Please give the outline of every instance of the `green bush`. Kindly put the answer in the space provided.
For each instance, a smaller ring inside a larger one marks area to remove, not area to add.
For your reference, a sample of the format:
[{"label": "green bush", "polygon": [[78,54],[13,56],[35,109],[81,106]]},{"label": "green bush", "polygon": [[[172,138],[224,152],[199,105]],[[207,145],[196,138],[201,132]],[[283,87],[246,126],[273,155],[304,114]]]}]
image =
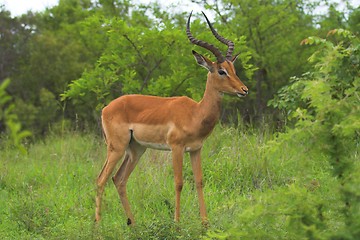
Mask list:
[{"label": "green bush", "polygon": [[23,131],[22,126],[15,112],[16,107],[12,100],[11,96],[7,94],[6,89],[10,83],[10,79],[6,79],[5,81],[0,84],[0,128],[1,130],[5,129],[5,136],[1,136],[0,141],[4,143],[0,145],[3,147],[8,146],[17,148],[22,153],[26,154],[26,149],[24,145],[23,146],[23,141],[28,137],[32,135],[30,131],[24,130]]},{"label": "green bush", "polygon": [[339,205],[342,226],[329,238],[338,239],[356,239],[360,238],[359,224],[360,204],[358,190],[359,147],[360,135],[360,98],[359,94],[360,86],[360,42],[358,37],[347,30],[337,29],[329,32],[327,40],[315,37],[309,37],[302,42],[306,45],[315,45],[318,50],[308,59],[314,66],[311,72],[295,80],[293,84],[282,89],[277,97],[271,101],[270,105],[286,110],[295,123],[294,128],[288,130],[276,139],[276,149],[280,149],[291,140],[309,146],[299,149],[302,156],[299,161],[309,157],[309,152],[314,153],[313,160],[325,157],[332,167],[330,171],[339,181],[334,186],[335,191],[339,191],[342,197],[342,201]]}]

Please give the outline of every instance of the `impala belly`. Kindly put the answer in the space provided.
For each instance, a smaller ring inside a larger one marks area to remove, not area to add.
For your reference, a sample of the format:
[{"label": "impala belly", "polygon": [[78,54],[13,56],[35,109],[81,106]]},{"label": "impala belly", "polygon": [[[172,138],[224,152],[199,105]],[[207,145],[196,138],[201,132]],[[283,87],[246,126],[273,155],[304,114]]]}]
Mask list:
[{"label": "impala belly", "polygon": [[160,125],[155,125],[137,124],[133,124],[130,126],[130,130],[132,130],[132,134],[133,139],[141,145],[145,147],[154,149],[163,150],[171,150],[171,149],[166,140],[167,140],[167,134],[172,126],[172,124]]},{"label": "impala belly", "polygon": [[[161,143],[147,142],[136,139],[136,137],[133,139],[141,145],[148,148],[160,150],[171,151],[171,147],[167,144],[165,143]],[[197,150],[201,148],[202,147],[202,143],[198,143],[196,144],[192,144],[185,146],[184,152],[189,152]]]},{"label": "impala belly", "polygon": [[147,148],[155,149],[160,150],[170,151],[171,149],[169,145],[161,143],[157,143],[149,142],[140,141],[135,138],[136,142],[137,142],[141,145]]},{"label": "impala belly", "polygon": [[[174,124],[170,123],[165,125],[156,125],[136,124],[132,124],[129,128],[132,133],[132,137],[136,142],[145,147],[159,150],[163,150],[170,151],[171,147],[168,141],[169,134],[174,130]],[[201,148],[203,144],[203,140],[195,140],[193,141],[189,141],[184,147],[184,152],[189,152],[197,150]]]}]

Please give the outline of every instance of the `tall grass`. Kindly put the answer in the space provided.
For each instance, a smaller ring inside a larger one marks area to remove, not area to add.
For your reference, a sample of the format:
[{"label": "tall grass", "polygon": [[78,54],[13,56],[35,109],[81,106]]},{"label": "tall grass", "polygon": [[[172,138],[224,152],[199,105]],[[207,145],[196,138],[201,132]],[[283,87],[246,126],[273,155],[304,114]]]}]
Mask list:
[{"label": "tall grass", "polygon": [[[320,224],[326,225],[323,230],[340,227],[342,221],[335,220],[338,209],[332,206],[339,201],[336,193],[330,190],[336,179],[329,174],[327,159],[312,159],[311,152],[307,160],[298,154],[298,149],[302,147],[299,143],[291,143],[285,148],[275,151],[269,151],[272,135],[265,131],[252,131],[235,128],[218,126],[206,142],[202,154],[202,161],[205,186],[204,191],[210,223],[210,227],[206,229],[202,227],[198,212],[198,202],[188,155],[184,162],[184,185],[181,202],[181,221],[178,225],[173,222],[174,202],[174,187],[170,152],[147,150],[129,180],[128,187],[128,197],[138,225],[130,229],[126,224],[126,218],[120,203],[117,192],[111,181],[107,184],[103,200],[102,221],[97,227],[94,223],[95,193],[95,180],[105,160],[105,145],[100,137],[89,134],[70,133],[63,136],[52,136],[29,147],[29,153],[25,156],[12,149],[4,149],[1,153],[0,190],[0,239],[172,239],[231,238],[258,239],[271,238],[295,239],[299,236],[305,236]],[[319,223],[319,218],[327,218],[326,223]],[[309,229],[304,229],[303,221],[307,221]]]}]

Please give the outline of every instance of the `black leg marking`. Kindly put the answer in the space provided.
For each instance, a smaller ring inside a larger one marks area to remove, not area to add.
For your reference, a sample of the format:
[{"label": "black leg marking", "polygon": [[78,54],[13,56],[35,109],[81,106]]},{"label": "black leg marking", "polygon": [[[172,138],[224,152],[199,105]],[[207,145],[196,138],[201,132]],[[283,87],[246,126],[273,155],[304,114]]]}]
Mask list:
[{"label": "black leg marking", "polygon": [[128,218],[127,223],[127,225],[131,225],[132,222],[130,218]]}]

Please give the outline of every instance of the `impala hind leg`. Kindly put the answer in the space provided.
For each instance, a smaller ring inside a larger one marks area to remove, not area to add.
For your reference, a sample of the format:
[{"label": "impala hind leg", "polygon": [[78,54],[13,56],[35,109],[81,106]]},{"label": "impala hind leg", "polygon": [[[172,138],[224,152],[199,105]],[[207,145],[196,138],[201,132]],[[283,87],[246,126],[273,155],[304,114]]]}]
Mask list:
[{"label": "impala hind leg", "polygon": [[130,175],[133,171],[137,164],[140,158],[146,149],[134,141],[132,141],[129,146],[124,161],[115,175],[112,179],[117,189],[119,196],[127,217],[127,225],[135,225],[134,217],[131,211],[129,202],[127,197],[126,186],[128,179]]},{"label": "impala hind leg", "polygon": [[114,146],[111,142],[108,143],[107,152],[107,158],[105,163],[97,179],[97,188],[96,201],[95,220],[96,222],[100,221],[101,217],[101,208],[102,196],[104,191],[105,185],[114,169],[117,163],[123,156],[125,152],[126,146],[125,144],[115,147]]}]

